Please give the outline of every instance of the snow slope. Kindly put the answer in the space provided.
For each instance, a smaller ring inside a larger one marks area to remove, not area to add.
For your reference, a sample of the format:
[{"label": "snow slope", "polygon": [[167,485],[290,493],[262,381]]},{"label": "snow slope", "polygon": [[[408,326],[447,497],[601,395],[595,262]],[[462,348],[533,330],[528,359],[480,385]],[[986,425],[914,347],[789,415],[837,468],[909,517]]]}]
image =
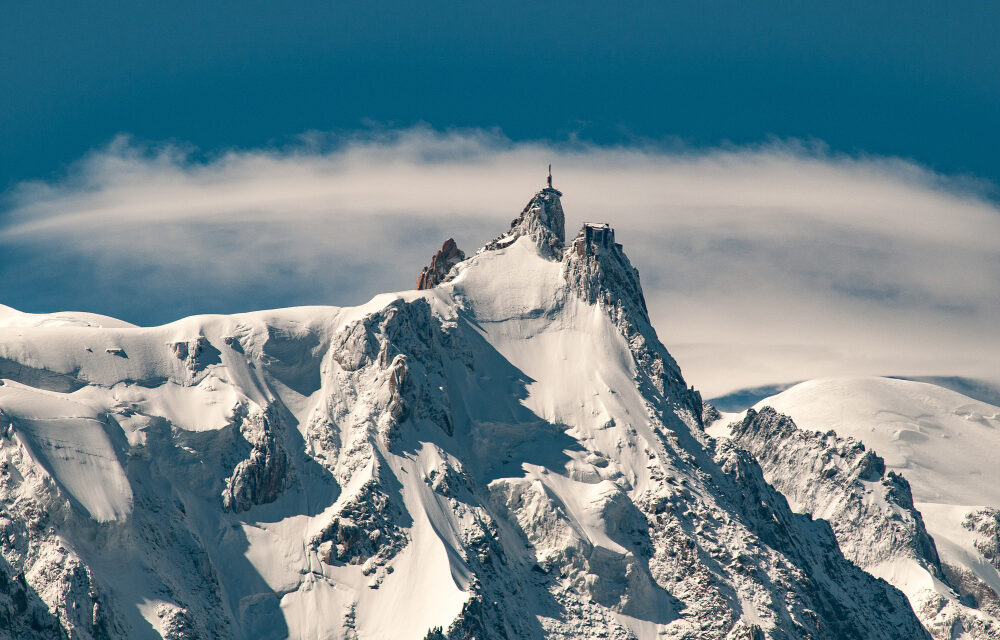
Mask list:
[{"label": "snow slope", "polygon": [[9,431],[69,497],[74,500],[97,521],[104,522],[126,517],[132,509],[132,494],[115,449],[109,429],[98,409],[60,394],[39,390],[13,382],[4,382],[3,392],[0,396],[0,418],[7,418]]},{"label": "snow slope", "polygon": [[21,312],[8,306],[0,304],[0,327],[13,328],[74,326],[100,328],[125,328],[134,326],[129,323],[113,318],[96,314],[81,312],[63,312],[51,314],[33,314]]},{"label": "snow slope", "polygon": [[505,233],[456,267],[436,288],[382,295],[357,308],[314,307],[185,319],[162,327],[140,328],[78,318],[29,316],[6,309],[0,335],[0,408],[6,429],[0,439],[0,579],[0,637],[149,638],[559,638],[926,638],[903,594],[845,560],[827,523],[793,513],[746,451],[709,441],[701,429],[701,403],[650,326],[637,275],[609,227],[588,226],[567,246],[558,190],[537,193]]}]

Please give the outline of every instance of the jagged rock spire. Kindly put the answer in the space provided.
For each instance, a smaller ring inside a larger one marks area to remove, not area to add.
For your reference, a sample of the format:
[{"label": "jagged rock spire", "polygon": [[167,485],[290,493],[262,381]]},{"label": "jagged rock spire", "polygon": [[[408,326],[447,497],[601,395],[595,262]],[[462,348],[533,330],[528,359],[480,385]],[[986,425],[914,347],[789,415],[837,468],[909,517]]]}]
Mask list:
[{"label": "jagged rock spire", "polygon": [[614,229],[607,223],[586,222],[564,255],[564,273],[571,288],[584,300],[601,306],[609,313],[627,341],[635,359],[650,375],[651,384],[677,409],[690,416],[692,423],[697,423],[701,418],[703,407],[701,396],[693,387],[688,388],[678,365],[659,340],[651,324],[638,273],[629,260],[621,244],[616,242]]},{"label": "jagged rock spire", "polygon": [[453,238],[449,238],[443,243],[442,247],[432,258],[429,266],[424,268],[418,277],[416,289],[420,290],[429,289],[447,280],[451,268],[465,259],[465,254],[457,246]]},{"label": "jagged rock spire", "polygon": [[521,226],[529,233],[539,227],[545,227],[559,243],[560,247],[565,243],[565,217],[560,200],[562,193],[550,186],[535,194],[524,209],[516,222],[517,226]]},{"label": "jagged rock spire", "polygon": [[561,260],[563,253],[563,246],[565,242],[565,217],[560,200],[562,193],[551,186],[551,168],[547,186],[535,194],[517,218],[513,220],[509,231],[486,245],[484,249],[491,250],[505,247],[513,243],[518,237],[527,236],[535,241],[543,255],[551,259]]},{"label": "jagged rock spire", "polygon": [[585,222],[567,253],[567,274],[578,287],[584,298],[592,302],[601,301],[610,306],[620,306],[631,307],[644,321],[649,322],[647,309],[639,279],[638,271],[632,266],[621,245],[615,241],[615,230],[607,223]]}]

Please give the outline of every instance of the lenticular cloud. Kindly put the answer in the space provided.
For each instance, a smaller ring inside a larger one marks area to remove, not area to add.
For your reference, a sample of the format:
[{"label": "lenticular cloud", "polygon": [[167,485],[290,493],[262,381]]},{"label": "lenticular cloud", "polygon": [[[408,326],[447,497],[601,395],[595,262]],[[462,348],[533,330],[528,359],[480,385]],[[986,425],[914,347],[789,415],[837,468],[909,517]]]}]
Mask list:
[{"label": "lenticular cloud", "polygon": [[140,146],[123,137],[80,161],[62,181],[23,184],[10,192],[0,222],[2,302],[34,312],[73,308],[110,314],[147,325],[189,314],[308,304],[355,304],[380,291],[412,288],[420,269],[447,236],[470,254],[519,211],[527,194],[544,185],[546,164],[552,163],[571,229],[583,221],[611,221],[641,273],[654,324],[693,382],[709,396],[740,387],[833,375],[883,374],[987,376],[1000,354],[1000,342],[990,320],[1000,314],[1000,210],[982,194],[984,185],[946,178],[899,159],[841,157],[797,144],[692,151],[651,147],[603,147],[581,144],[515,143],[495,132],[411,130],[335,138],[312,133],[292,148],[234,151],[206,158],[182,148]]}]

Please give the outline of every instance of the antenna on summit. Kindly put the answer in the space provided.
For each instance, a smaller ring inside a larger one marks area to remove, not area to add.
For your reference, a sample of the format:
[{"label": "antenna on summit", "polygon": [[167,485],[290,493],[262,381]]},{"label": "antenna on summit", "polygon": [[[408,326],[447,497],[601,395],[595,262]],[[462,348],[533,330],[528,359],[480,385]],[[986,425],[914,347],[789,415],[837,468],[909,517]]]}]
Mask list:
[{"label": "antenna on summit", "polygon": [[547,183],[549,189],[553,188],[552,185],[552,177],[551,164],[549,164],[548,167],[548,172]]}]

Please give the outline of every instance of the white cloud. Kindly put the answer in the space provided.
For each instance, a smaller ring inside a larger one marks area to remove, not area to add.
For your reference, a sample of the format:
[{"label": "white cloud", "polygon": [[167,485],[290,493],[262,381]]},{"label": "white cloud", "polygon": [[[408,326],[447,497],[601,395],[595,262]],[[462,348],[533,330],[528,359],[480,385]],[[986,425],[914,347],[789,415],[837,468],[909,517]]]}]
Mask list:
[{"label": "white cloud", "polygon": [[441,133],[420,129],[342,140],[312,134],[294,149],[239,151],[200,161],[182,149],[138,147],[123,138],[82,160],[63,182],[24,184],[8,195],[10,204],[0,221],[0,251],[15,249],[28,258],[20,265],[0,263],[0,278],[35,289],[32,300],[57,305],[61,295],[94,311],[122,310],[133,319],[168,319],[170,311],[231,310],[274,304],[354,304],[382,290],[408,288],[435,248],[450,234],[468,252],[503,230],[544,179],[545,165],[552,162],[571,230],[585,220],[610,221],[642,276],[654,324],[692,382],[710,396],[738,387],[839,374],[962,375],[1000,377],[1000,277],[1000,210],[966,181],[952,180],[898,159],[839,157],[793,144],[699,151],[512,143],[500,134],[480,131]]}]

